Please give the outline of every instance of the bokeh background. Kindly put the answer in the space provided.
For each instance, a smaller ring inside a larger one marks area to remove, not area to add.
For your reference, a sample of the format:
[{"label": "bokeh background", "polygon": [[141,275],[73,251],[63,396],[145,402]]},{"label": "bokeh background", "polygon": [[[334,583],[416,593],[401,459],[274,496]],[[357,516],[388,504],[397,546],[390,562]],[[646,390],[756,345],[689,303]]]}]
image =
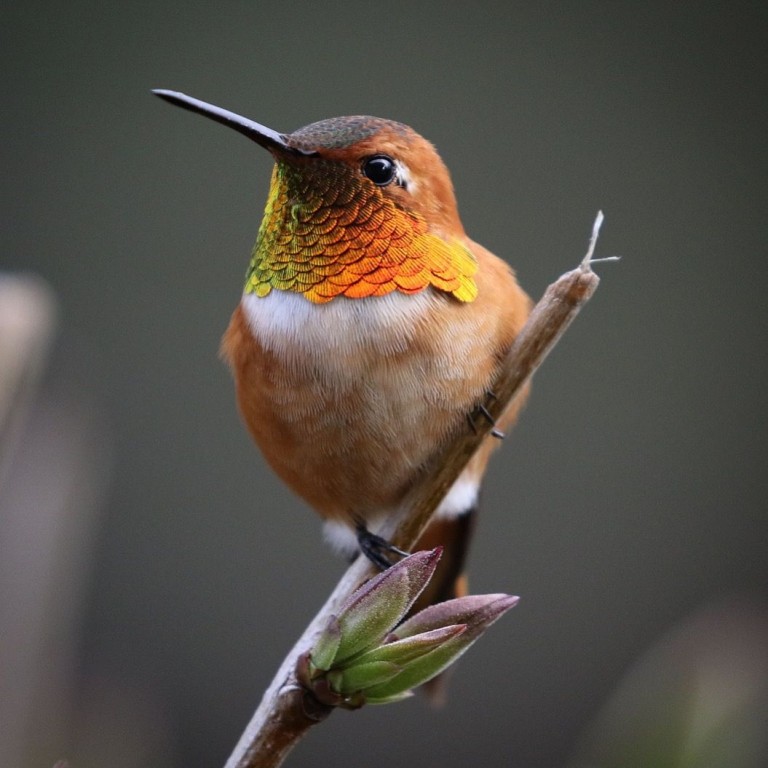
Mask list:
[{"label": "bokeh background", "polygon": [[765,3],[475,2],[94,3],[29,1],[5,6],[0,27],[2,157],[0,265],[5,273],[38,275],[56,299],[56,325],[43,375],[30,395],[0,481],[1,687],[0,765],[42,767],[68,756],[74,768],[222,766],[283,655],[345,568],[322,543],[319,523],[268,471],[237,418],[229,374],[217,358],[217,344],[235,304],[264,203],[271,164],[266,153],[234,133],[151,97],[152,86],[182,90],[285,131],[337,114],[373,114],[406,121],[437,144],[453,175],[467,232],[511,263],[533,298],[582,257],[596,210],[607,216],[597,255],[621,254],[621,263],[601,265],[602,287],[537,376],[529,408],[491,467],[473,554],[472,585],[475,592],[509,591],[523,599],[459,665],[446,707],[432,712],[419,697],[399,706],[337,713],[299,745],[288,765],[445,766],[764,765],[768,642],[767,409],[765,396],[768,233],[768,7]]}]

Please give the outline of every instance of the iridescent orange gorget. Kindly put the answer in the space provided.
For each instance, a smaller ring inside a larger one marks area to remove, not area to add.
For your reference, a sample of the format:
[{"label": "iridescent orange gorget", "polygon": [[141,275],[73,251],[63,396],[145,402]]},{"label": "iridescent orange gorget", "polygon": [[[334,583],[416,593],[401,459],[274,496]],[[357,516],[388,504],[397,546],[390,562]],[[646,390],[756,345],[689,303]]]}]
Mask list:
[{"label": "iridescent orange gorget", "polygon": [[294,291],[317,303],[327,302],[338,296],[357,298],[386,295],[394,291],[410,294],[419,292],[431,285],[465,302],[472,301],[478,292],[473,277],[478,266],[474,257],[460,240],[448,241],[429,232],[426,221],[415,212],[402,210],[378,188],[359,177],[352,168],[341,163],[314,159],[311,168],[295,168],[291,160],[278,160],[273,171],[268,201],[246,277],[245,292],[265,297],[273,289]]}]

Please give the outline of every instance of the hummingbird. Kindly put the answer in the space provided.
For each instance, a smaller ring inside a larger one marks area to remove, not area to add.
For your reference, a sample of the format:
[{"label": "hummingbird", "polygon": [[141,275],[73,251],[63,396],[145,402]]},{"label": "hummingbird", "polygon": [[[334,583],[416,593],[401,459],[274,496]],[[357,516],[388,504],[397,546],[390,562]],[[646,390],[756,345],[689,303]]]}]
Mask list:
[{"label": "hummingbird", "polygon": [[[269,152],[274,160],[268,198],[246,274],[243,292],[222,340],[221,351],[233,374],[239,411],[257,446],[275,473],[325,521],[326,538],[341,551],[364,554],[380,568],[387,568],[400,553],[377,533],[384,519],[404,514],[432,456],[481,412],[500,362],[527,319],[531,303],[507,263],[467,236],[461,222],[450,174],[432,144],[403,123],[369,116],[349,116],[322,120],[285,134],[221,108],[171,90],[154,90],[162,99],[235,129]],[[422,602],[435,602],[466,594],[465,557],[475,519],[481,482],[494,446],[489,435],[446,495],[416,548],[445,547],[440,567]],[[511,403],[493,430],[498,437],[514,423],[526,397],[525,392]]]}]

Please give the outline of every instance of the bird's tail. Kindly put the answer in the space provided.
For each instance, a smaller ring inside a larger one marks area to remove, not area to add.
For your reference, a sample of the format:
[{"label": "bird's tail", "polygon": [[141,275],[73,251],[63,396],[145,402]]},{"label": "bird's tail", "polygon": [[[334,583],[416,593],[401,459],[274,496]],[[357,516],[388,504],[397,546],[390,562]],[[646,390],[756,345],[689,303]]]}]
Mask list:
[{"label": "bird's tail", "polygon": [[439,545],[443,547],[443,553],[434,576],[412,609],[413,614],[430,605],[463,596],[467,594],[467,578],[465,572],[465,566],[469,547],[477,516],[477,505],[472,506],[460,514],[449,517],[438,517],[431,522],[414,547],[412,551],[430,550]]},{"label": "bird's tail", "polygon": [[[414,551],[427,550],[442,545],[443,553],[434,576],[412,609],[411,613],[416,613],[429,605],[469,594],[465,567],[467,555],[477,515],[477,505],[473,504],[470,508],[460,514],[449,517],[438,517],[431,522],[415,546]],[[421,690],[433,706],[441,706],[445,701],[451,668],[421,686]]]}]

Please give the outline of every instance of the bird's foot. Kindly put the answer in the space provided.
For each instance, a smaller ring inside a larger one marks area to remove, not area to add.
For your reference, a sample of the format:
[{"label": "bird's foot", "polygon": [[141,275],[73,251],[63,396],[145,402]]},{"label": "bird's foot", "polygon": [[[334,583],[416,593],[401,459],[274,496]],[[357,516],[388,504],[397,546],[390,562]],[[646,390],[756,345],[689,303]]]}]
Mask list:
[{"label": "bird's foot", "polygon": [[[481,403],[470,413],[466,416],[472,430],[476,435],[478,431],[476,420],[481,417],[485,418],[492,426],[490,433],[491,436],[500,440],[505,438],[505,433],[495,427],[496,422],[485,404]],[[487,400],[497,400],[496,395],[490,391],[486,393]]]},{"label": "bird's foot", "polygon": [[396,547],[382,537],[372,533],[367,529],[363,523],[358,523],[356,527],[356,533],[359,547],[362,553],[378,568],[383,571],[386,570],[394,564],[391,556],[405,557],[410,554]]}]

